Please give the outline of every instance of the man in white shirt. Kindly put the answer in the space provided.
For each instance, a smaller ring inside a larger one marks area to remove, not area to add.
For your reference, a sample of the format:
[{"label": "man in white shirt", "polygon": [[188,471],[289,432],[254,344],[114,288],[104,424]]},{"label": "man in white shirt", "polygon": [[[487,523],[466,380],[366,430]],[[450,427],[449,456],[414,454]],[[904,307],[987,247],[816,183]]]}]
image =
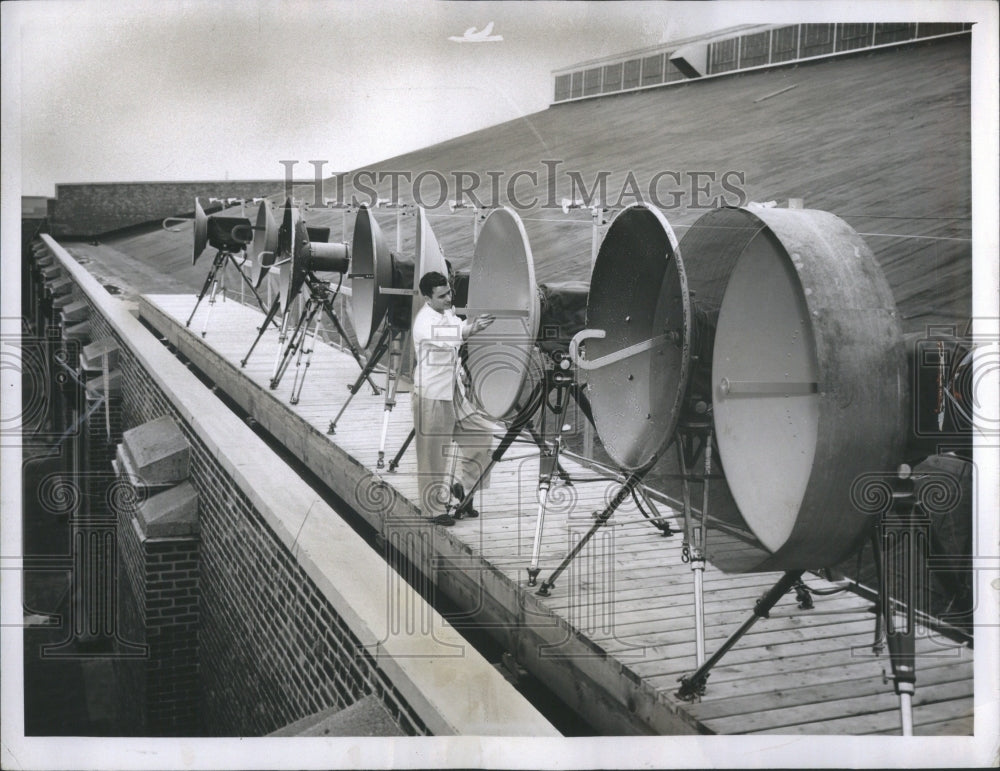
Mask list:
[{"label": "man in white shirt", "polygon": [[[419,288],[426,302],[414,319],[411,331],[415,351],[414,384],[411,401],[414,421],[421,510],[433,523],[449,526],[455,521],[446,512],[452,489],[447,479],[453,441],[458,447],[455,474],[456,485],[469,490],[488,463],[494,426],[471,409],[467,402],[461,380],[459,349],[468,337],[488,327],[494,321],[490,314],[479,315],[474,321],[462,321],[452,310],[452,291],[447,278],[439,272],[430,271],[420,279]],[[459,513],[468,516],[477,516],[471,506]]]}]

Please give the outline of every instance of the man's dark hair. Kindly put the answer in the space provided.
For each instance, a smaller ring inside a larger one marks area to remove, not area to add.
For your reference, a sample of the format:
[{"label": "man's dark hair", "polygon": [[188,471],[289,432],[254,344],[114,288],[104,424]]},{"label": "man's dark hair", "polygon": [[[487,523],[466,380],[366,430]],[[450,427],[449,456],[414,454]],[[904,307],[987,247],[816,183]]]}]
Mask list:
[{"label": "man's dark hair", "polygon": [[427,297],[431,297],[435,288],[439,286],[448,286],[449,282],[447,278],[439,272],[435,271],[430,271],[422,276],[419,282],[419,287],[421,294]]}]

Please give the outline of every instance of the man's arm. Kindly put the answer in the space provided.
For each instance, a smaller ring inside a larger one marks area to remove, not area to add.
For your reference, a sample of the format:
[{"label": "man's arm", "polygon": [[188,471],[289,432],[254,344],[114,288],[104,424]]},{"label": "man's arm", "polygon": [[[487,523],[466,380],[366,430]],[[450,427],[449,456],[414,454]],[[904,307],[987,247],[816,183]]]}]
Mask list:
[{"label": "man's arm", "polygon": [[466,320],[462,326],[462,338],[466,339],[490,326],[494,322],[494,317],[490,314],[480,314],[475,320],[471,321]]}]

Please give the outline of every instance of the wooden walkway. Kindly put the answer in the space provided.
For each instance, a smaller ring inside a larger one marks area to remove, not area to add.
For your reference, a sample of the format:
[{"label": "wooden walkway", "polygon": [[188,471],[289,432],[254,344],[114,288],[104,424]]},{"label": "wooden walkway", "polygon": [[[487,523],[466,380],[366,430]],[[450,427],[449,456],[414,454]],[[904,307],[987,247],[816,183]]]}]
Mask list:
[{"label": "wooden walkway", "polygon": [[[681,561],[681,537],[662,538],[631,502],[623,506],[558,581],[550,598],[540,598],[525,584],[537,513],[538,453],[531,445],[518,443],[494,470],[490,484],[476,500],[480,518],[460,521],[454,528],[429,527],[408,552],[441,591],[488,629],[530,671],[604,733],[843,734],[899,733],[898,699],[882,674],[891,670],[887,655],[872,654],[874,619],[871,602],[847,593],[815,598],[816,609],[802,612],[791,592],[732,649],[712,671],[704,698],[691,704],[675,697],[679,677],[696,669],[692,571]],[[183,326],[195,302],[192,295],[144,295],[139,314],[392,543],[410,542],[393,530],[395,523],[412,515],[417,486],[413,450],[407,451],[396,473],[374,473],[385,402],[366,386],[352,400],[332,437],[325,433],[360,370],[349,355],[323,343],[315,349],[298,405],[288,404],[295,372],[294,361],[274,392],[267,388],[278,349],[277,331],[267,331],[244,369],[239,367],[263,318],[259,311],[231,301],[215,304],[205,339],[199,335],[209,305],[205,300],[188,330]],[[922,628],[918,649],[914,723],[916,735],[970,735],[973,730],[973,651]],[[545,578],[590,525],[593,510],[601,510],[617,485],[564,457],[563,465],[578,482],[553,487],[545,523],[540,580]],[[750,615],[756,599],[778,579],[780,574],[726,574],[709,565],[705,574],[706,649],[709,655]],[[402,392],[392,413],[387,444],[387,462],[402,444],[412,426],[408,393]],[[810,587],[830,588],[820,577],[807,576]]]}]

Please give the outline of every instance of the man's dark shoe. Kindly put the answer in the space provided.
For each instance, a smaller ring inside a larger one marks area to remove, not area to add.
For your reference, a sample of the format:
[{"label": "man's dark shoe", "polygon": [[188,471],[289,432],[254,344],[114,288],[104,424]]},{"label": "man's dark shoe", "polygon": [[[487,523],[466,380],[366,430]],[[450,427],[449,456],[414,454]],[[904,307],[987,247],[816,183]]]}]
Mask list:
[{"label": "man's dark shoe", "polygon": [[428,519],[431,523],[440,525],[448,527],[448,526],[452,526],[455,524],[455,520],[451,516],[447,514],[442,514],[435,517]]},{"label": "man's dark shoe", "polygon": [[[457,518],[475,518],[479,516],[479,512],[472,507],[471,499],[464,507],[454,509],[454,516]],[[461,483],[455,482],[451,489],[452,495],[458,499],[459,503],[465,498],[465,493],[464,488]]]}]

